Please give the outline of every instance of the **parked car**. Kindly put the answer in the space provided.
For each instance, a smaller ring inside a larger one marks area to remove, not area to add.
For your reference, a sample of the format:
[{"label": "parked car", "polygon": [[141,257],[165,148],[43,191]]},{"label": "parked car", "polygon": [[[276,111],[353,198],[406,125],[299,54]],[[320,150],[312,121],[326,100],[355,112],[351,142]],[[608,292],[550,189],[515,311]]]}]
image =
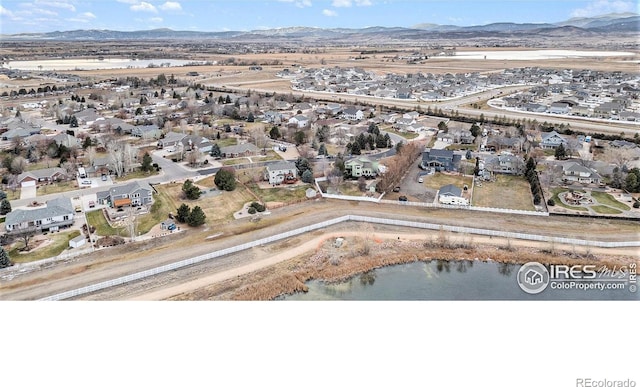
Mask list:
[{"label": "parked car", "polygon": [[418,180],[419,183],[423,183],[424,181],[423,177],[420,177]]},{"label": "parked car", "polygon": [[172,231],[176,229],[177,228],[175,224],[171,224],[166,228],[170,231]]},{"label": "parked car", "polygon": [[398,186],[394,188],[393,191],[394,192],[400,192],[400,189],[402,189]]},{"label": "parked car", "polygon": [[401,201],[405,202],[408,201],[407,197],[405,196],[400,196],[398,200]]},{"label": "parked car", "polygon": [[89,206],[90,208],[94,208],[95,206],[95,202],[93,201],[89,201]]},{"label": "parked car", "polygon": [[101,180],[103,181],[107,181],[107,176],[108,175],[104,174],[101,176]]}]

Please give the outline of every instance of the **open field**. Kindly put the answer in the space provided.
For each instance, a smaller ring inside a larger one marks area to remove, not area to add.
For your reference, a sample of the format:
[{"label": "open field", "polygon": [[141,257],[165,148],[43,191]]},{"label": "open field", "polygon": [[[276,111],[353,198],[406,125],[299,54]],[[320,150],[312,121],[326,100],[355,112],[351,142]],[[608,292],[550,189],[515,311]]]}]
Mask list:
[{"label": "open field", "polygon": [[294,202],[305,198],[305,191],[310,186],[306,184],[293,186],[280,186],[273,188],[267,188],[263,189],[254,184],[248,186],[257,196],[261,198],[263,202],[278,202],[285,203]]},{"label": "open field", "polygon": [[475,206],[535,211],[530,190],[529,184],[524,177],[498,174],[497,173],[495,182],[482,182],[482,186],[475,184],[473,192],[473,205]]}]

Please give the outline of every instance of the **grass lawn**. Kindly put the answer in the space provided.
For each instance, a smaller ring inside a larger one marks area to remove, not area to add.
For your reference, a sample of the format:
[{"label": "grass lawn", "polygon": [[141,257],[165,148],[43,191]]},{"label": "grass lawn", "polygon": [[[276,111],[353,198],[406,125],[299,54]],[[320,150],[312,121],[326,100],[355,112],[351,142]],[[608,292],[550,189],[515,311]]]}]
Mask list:
[{"label": "grass lawn", "polygon": [[568,190],[560,187],[558,187],[551,190],[553,194],[552,198],[555,202],[555,206],[560,206],[571,210],[582,211],[588,211],[585,207],[573,206],[567,205],[562,202],[559,197],[559,194]]},{"label": "grass lawn", "polygon": [[[18,248],[14,248],[9,251],[9,256],[12,261],[16,263],[21,263],[35,261],[56,256],[60,254],[69,247],[69,241],[74,238],[80,235],[80,231],[77,230],[63,232],[49,233],[46,237],[50,239],[52,242],[46,246],[21,254],[18,250]],[[22,247],[22,241],[18,241],[17,246]]]},{"label": "grass lawn", "polygon": [[64,192],[78,189],[77,181],[65,181],[47,185],[45,185],[38,187],[37,191],[39,195],[44,195]]},{"label": "grass lawn", "polygon": [[[159,193],[155,196],[160,198],[163,202],[160,212],[161,215],[158,221],[165,220],[169,211],[175,213],[178,207],[183,203],[187,204],[191,208],[196,206],[200,206],[206,215],[206,223],[213,225],[219,222],[233,219],[233,213],[241,209],[244,204],[248,202],[255,201],[255,198],[240,185],[232,192],[223,191],[220,195],[206,197],[191,201],[182,199],[182,184],[175,184],[166,184],[155,186]],[[202,181],[197,183],[202,186]]]},{"label": "grass lawn", "polygon": [[482,207],[505,208],[510,209],[536,211],[532,201],[532,197],[529,184],[525,178],[521,176],[516,176],[496,174],[496,182],[482,182],[482,186],[475,185],[473,193],[473,205]]},{"label": "grass lawn", "polygon": [[417,133],[411,132],[407,132],[393,131],[393,133],[402,137],[408,140],[411,140],[416,138],[420,135]]},{"label": "grass lawn", "polygon": [[243,164],[249,164],[250,162],[248,158],[244,157],[238,157],[240,158],[227,159],[223,160],[222,164],[226,166],[236,165]]},{"label": "grass lawn", "polygon": [[470,189],[472,182],[472,176],[450,175],[438,172],[436,174],[430,175],[424,177],[424,185],[428,188],[437,190],[444,185],[453,184],[459,188],[462,189],[465,183]]},{"label": "grass lawn", "polygon": [[112,178],[116,183],[135,179],[140,179],[145,178],[159,174],[159,172],[154,170],[149,172],[137,171],[128,173],[125,175],[117,178],[113,177]]},{"label": "grass lawn", "polygon": [[272,150],[267,150],[266,155],[262,156],[263,155],[257,156],[252,156],[252,160],[255,162],[274,161],[278,161],[283,159],[274,151]]},{"label": "grass lawn", "polygon": [[220,148],[228,146],[237,145],[237,141],[238,141],[236,137],[229,137],[227,138],[223,138],[219,140],[217,140],[213,143],[219,144],[218,145]]},{"label": "grass lawn", "polygon": [[600,214],[619,214],[623,212],[617,209],[602,205],[594,205],[590,207],[592,209],[596,212]]},{"label": "grass lawn", "polygon": [[110,236],[112,235],[127,236],[127,232],[124,227],[115,228],[110,225],[105,218],[102,210],[97,210],[93,211],[86,212],[87,221],[89,225],[96,227],[96,233],[101,236]]},{"label": "grass lawn", "polygon": [[19,188],[16,188],[15,191],[10,189],[7,189],[5,192],[9,201],[20,199],[20,197],[21,193]]},{"label": "grass lawn", "polygon": [[338,188],[339,192],[343,195],[350,196],[363,196],[363,192],[359,190],[357,183],[357,181],[346,181],[342,183],[338,186]]},{"label": "grass lawn", "polygon": [[159,190],[158,189],[158,194],[154,194],[154,201],[150,209],[150,212],[141,216],[137,219],[137,229],[140,234],[145,234],[150,231],[152,227],[167,219],[170,212],[175,212],[175,208],[171,208],[171,203],[167,195]]},{"label": "grass lawn", "polygon": [[598,201],[598,203],[619,209],[619,210],[626,211],[630,210],[630,207],[625,204],[618,201],[611,195],[607,193],[603,192],[596,191],[592,191],[591,196]]},{"label": "grass lawn", "polygon": [[292,187],[280,186],[273,188],[262,189],[253,184],[248,187],[260,198],[261,198],[263,202],[281,202],[285,203],[300,200],[306,197],[305,192],[309,185],[305,185]]}]

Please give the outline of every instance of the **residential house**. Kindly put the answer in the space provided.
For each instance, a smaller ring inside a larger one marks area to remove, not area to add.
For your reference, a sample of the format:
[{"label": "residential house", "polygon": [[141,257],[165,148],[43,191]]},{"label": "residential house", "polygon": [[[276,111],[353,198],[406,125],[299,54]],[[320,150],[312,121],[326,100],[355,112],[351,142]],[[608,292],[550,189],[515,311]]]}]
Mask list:
[{"label": "residential house", "polygon": [[4,140],[12,140],[15,138],[25,138],[41,132],[41,129],[33,126],[29,124],[21,124],[23,125],[15,126],[3,133],[1,139]]},{"label": "residential house", "polygon": [[288,124],[290,125],[294,125],[298,128],[303,128],[308,126],[310,121],[308,117],[307,117],[303,115],[299,114],[292,117],[288,120]]},{"label": "residential house", "polygon": [[297,179],[297,169],[295,163],[291,162],[284,161],[267,165],[265,173],[265,180],[268,180],[270,184],[278,184],[290,182],[295,182]]},{"label": "residential house", "polygon": [[246,157],[253,156],[258,154],[260,150],[254,144],[248,143],[244,143],[246,144],[241,144],[223,147],[219,148],[223,157],[228,158],[242,157]]},{"label": "residential house", "polygon": [[213,144],[210,140],[200,136],[192,135],[187,135],[180,140],[180,143],[185,151],[191,151],[196,149],[202,153],[206,154],[210,153],[212,148]]},{"label": "residential house", "polygon": [[161,149],[167,147],[176,146],[180,141],[186,137],[186,134],[175,132],[168,132],[164,137],[164,138],[159,139],[157,147]]},{"label": "residential house", "polygon": [[497,156],[490,156],[485,160],[484,164],[484,168],[494,173],[509,174],[519,174],[523,172],[524,165],[524,161],[521,157],[510,154],[501,154]]},{"label": "residential house", "polygon": [[101,117],[96,110],[97,109],[92,108],[88,108],[74,114],[77,120],[79,125],[90,125],[94,123],[97,119]]},{"label": "residential house", "polygon": [[264,120],[272,124],[280,124],[282,121],[283,117],[281,113],[276,111],[266,111],[264,114]]},{"label": "residential house", "polygon": [[462,190],[454,185],[450,184],[444,186],[439,189],[438,194],[438,201],[442,204],[465,205],[469,204],[467,199],[462,196]]},{"label": "residential house", "polygon": [[569,104],[561,102],[554,102],[550,105],[549,112],[549,113],[556,114],[567,114],[571,111],[570,110]]},{"label": "residential house", "polygon": [[562,179],[566,182],[576,182],[586,184],[599,184],[601,179],[600,175],[596,172],[590,168],[584,166],[576,162],[570,162],[563,164],[563,175]]},{"label": "residential house", "polygon": [[148,205],[152,203],[153,199],[152,194],[152,189],[148,184],[135,181],[128,184],[114,187],[106,191],[100,191],[96,193],[97,199],[100,204],[108,205],[113,208],[132,206]]},{"label": "residential house", "polygon": [[132,136],[138,137],[144,139],[158,139],[162,136],[162,132],[158,126],[154,124],[149,125],[144,125],[134,126],[131,132]]},{"label": "residential house", "polygon": [[437,171],[457,171],[461,160],[462,156],[453,152],[452,150],[436,149],[428,149],[423,152],[422,159],[420,167],[424,169],[433,168]]},{"label": "residential house", "polygon": [[568,141],[561,136],[556,131],[552,131],[542,136],[542,139],[539,146],[543,149],[554,149],[561,145],[561,144],[566,147]]},{"label": "residential house", "polygon": [[344,163],[345,168],[345,172],[348,172],[349,177],[357,178],[362,176],[367,177],[374,177],[378,174],[379,168],[378,162],[370,159],[365,156],[358,156],[360,157],[353,158],[349,160]]},{"label": "residential house", "polygon": [[67,174],[65,170],[61,168],[57,167],[52,167],[54,168],[49,168],[29,171],[21,173],[18,177],[17,183],[24,187],[29,186],[35,186],[42,183],[46,183],[63,180],[67,178]]},{"label": "residential house", "polygon": [[343,112],[343,117],[348,120],[354,121],[358,121],[364,119],[364,113],[362,110],[351,107],[346,109]]},{"label": "residential house", "polygon": [[66,133],[60,133],[50,138],[58,145],[62,145],[68,148],[75,148],[81,146],[81,140],[74,136],[70,135]]},{"label": "residential house", "polygon": [[54,231],[62,227],[67,227],[73,225],[74,215],[74,210],[70,199],[65,197],[59,197],[59,198],[48,200],[45,206],[29,209],[16,209],[8,213],[5,218],[5,228],[8,233],[26,230],[45,231],[50,230]]}]

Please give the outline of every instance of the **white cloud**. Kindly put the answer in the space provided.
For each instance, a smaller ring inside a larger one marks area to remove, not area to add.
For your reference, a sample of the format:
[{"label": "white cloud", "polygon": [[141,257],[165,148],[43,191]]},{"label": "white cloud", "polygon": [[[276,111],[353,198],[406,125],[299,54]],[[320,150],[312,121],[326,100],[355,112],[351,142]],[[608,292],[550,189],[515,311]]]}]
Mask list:
[{"label": "white cloud", "polygon": [[357,6],[370,6],[374,4],[369,0],[333,0],[332,2],[332,6],[338,8],[344,8],[351,7],[355,4]]},{"label": "white cloud", "polygon": [[139,4],[135,4],[130,7],[131,11],[142,12],[150,12],[157,13],[157,11],[156,7],[149,3],[145,2],[140,2]]},{"label": "white cloud", "polygon": [[337,12],[333,10],[327,9],[323,9],[322,14],[329,17],[333,17],[337,16]]},{"label": "white cloud", "polygon": [[95,19],[96,17],[93,13],[89,12],[85,12],[79,15],[80,16],[87,19]]},{"label": "white cloud", "polygon": [[573,10],[570,15],[572,17],[589,17],[612,13],[637,12],[637,4],[635,1],[617,0],[596,0],[591,2],[584,7]]},{"label": "white cloud", "polygon": [[352,1],[350,0],[333,0],[332,2],[332,6],[335,7],[339,8],[342,7],[351,7],[352,5]]},{"label": "white cloud", "polygon": [[55,8],[59,8],[66,9],[70,11],[75,12],[76,10],[75,6],[72,4],[62,1],[54,1],[40,0],[36,0],[35,3],[39,6],[46,6]]},{"label": "white cloud", "polygon": [[168,1],[158,7],[164,11],[181,11],[182,9],[182,5],[178,2]]},{"label": "white cloud", "polygon": [[310,0],[278,0],[279,2],[290,3],[294,3],[296,7],[300,8],[311,7],[312,5],[312,1]]},{"label": "white cloud", "polygon": [[13,17],[13,13],[9,10],[5,8],[1,5],[0,6],[0,15],[4,16]]}]

